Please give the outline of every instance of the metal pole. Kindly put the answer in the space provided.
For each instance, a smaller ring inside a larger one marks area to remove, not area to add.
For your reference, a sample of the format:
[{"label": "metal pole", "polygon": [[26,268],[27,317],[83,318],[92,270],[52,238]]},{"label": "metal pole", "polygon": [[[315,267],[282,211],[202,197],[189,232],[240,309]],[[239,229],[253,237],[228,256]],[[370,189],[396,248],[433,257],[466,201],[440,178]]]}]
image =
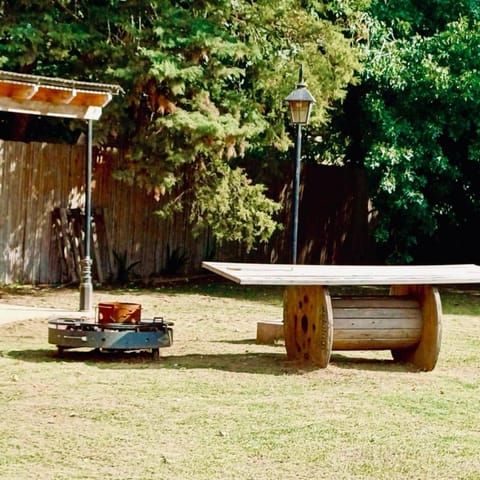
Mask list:
[{"label": "metal pole", "polygon": [[84,253],[84,257],[81,261],[80,303],[80,311],[91,311],[93,307],[92,302],[93,290],[91,270],[92,262],[90,254],[91,246],[91,188],[92,166],[92,149],[93,127],[93,121],[88,119],[88,127],[87,144],[85,178],[85,224]]},{"label": "metal pole", "polygon": [[295,264],[297,263],[297,254],[298,232],[299,201],[300,176],[301,162],[301,153],[302,131],[302,127],[300,123],[297,126],[296,153],[295,166],[294,193],[293,226],[292,251],[292,263]]}]

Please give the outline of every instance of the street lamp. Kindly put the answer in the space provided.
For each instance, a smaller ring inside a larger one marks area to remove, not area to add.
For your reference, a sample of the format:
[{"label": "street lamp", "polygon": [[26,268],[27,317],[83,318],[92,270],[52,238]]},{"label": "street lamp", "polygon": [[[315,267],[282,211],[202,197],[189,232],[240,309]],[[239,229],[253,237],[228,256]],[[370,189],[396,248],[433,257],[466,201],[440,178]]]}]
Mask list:
[{"label": "street lamp", "polygon": [[302,125],[307,125],[309,121],[311,110],[315,99],[308,90],[303,80],[303,70],[300,66],[299,73],[299,82],[296,89],[291,92],[285,99],[289,106],[290,115],[292,124],[297,126],[296,153],[295,170],[294,193],[293,227],[292,248],[292,263],[297,264],[298,217],[299,205],[299,193],[300,175],[301,153],[302,131]]}]

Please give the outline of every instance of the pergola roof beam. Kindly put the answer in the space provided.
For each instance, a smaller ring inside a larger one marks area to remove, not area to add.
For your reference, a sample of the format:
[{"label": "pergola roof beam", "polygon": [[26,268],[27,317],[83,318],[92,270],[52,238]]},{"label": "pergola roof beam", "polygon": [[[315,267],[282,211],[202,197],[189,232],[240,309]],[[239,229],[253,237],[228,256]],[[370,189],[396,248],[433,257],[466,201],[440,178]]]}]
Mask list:
[{"label": "pergola roof beam", "polygon": [[97,120],[101,117],[102,111],[102,107],[96,106],[90,106],[59,103],[49,103],[31,100],[25,101],[21,101],[10,98],[2,98],[1,103],[0,110],[15,113],[20,113],[34,115],[50,116],[68,118],[91,120]]},{"label": "pergola roof beam", "polygon": [[121,87],[117,85],[101,84],[22,74],[11,72],[0,71],[0,110],[11,112],[22,113],[37,115],[56,116],[89,120],[98,120],[102,112],[102,108],[110,102],[113,95],[122,92]]}]

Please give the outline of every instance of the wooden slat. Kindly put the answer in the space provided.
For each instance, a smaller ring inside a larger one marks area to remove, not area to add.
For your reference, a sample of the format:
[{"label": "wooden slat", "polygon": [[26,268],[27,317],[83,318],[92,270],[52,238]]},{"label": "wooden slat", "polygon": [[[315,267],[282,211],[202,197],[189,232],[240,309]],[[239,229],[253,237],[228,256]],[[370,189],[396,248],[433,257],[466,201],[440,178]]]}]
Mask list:
[{"label": "wooden slat", "polygon": [[334,318],[354,319],[357,318],[374,318],[379,319],[400,318],[421,318],[418,309],[417,310],[410,308],[405,309],[397,308],[338,308],[334,307]]},{"label": "wooden slat", "polygon": [[417,311],[415,315],[406,316],[401,314],[401,312],[392,317],[376,316],[374,310],[364,317],[356,317],[350,316],[340,317],[336,316],[337,312],[334,308],[333,313],[335,330],[343,329],[358,330],[373,329],[377,330],[400,329],[420,329],[422,325],[421,311]]},{"label": "wooden slat", "polygon": [[334,329],[334,343],[339,340],[355,340],[359,342],[363,340],[372,341],[392,339],[405,340],[411,340],[418,342],[421,332],[421,328],[405,328],[379,329],[372,328],[368,329]]},{"label": "wooden slat", "polygon": [[20,282],[24,281],[23,270],[23,230],[17,227],[24,224],[24,215],[25,193],[22,188],[22,181],[24,177],[21,166],[22,164],[21,159],[29,156],[25,144],[18,144],[14,146],[12,157],[9,160],[9,173],[8,177],[10,193],[7,200],[9,204],[9,213],[8,218],[9,222],[8,255],[8,270],[10,273],[10,278],[19,278]]},{"label": "wooden slat", "polygon": [[338,297],[332,296],[332,304],[334,308],[386,308],[419,309],[419,301],[412,297],[402,296],[387,296],[389,295],[382,296],[346,296]]},{"label": "wooden slat", "polygon": [[334,311],[335,318],[352,319],[359,318],[370,319],[368,318],[385,319],[406,319],[410,318],[417,319],[421,317],[418,310],[407,308],[408,309],[394,308],[342,308],[335,308]]},{"label": "wooden slat", "polygon": [[336,351],[343,350],[347,351],[356,350],[381,350],[404,349],[414,348],[418,343],[418,338],[416,337],[411,339],[404,336],[392,338],[374,337],[356,338],[341,339],[343,338],[335,338],[335,332],[332,349]]}]

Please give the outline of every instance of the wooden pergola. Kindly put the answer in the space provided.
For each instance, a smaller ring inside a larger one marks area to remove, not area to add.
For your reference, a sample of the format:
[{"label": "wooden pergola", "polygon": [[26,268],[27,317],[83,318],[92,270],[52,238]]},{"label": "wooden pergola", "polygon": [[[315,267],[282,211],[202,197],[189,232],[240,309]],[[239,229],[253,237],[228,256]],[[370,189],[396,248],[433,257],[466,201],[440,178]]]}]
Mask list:
[{"label": "wooden pergola", "polygon": [[91,270],[92,261],[90,256],[91,208],[92,145],[93,129],[93,120],[98,120],[102,114],[102,110],[111,100],[113,96],[122,92],[120,85],[103,84],[9,72],[0,70],[0,111],[25,114],[79,119],[87,122],[88,127],[85,174],[85,244],[80,285],[80,310],[89,312],[93,309],[92,298],[93,290]]}]

